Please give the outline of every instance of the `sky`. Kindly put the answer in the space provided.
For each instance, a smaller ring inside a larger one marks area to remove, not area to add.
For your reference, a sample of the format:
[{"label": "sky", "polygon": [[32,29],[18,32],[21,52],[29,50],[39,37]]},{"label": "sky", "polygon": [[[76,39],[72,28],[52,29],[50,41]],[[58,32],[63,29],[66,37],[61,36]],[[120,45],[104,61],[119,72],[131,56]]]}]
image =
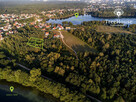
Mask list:
[{"label": "sky", "polygon": [[[81,1],[79,0],[0,0],[1,1]],[[84,0],[82,0],[82,1],[83,1]]]}]

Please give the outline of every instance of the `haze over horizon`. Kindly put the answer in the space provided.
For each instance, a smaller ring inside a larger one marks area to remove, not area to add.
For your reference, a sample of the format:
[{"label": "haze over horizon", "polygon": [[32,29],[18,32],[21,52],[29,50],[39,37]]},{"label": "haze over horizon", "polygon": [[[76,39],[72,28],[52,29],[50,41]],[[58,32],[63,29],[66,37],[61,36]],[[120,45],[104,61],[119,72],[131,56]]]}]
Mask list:
[{"label": "haze over horizon", "polygon": [[[0,0],[1,1],[93,1],[91,0]],[[104,1],[106,0],[101,0]],[[98,0],[96,0],[96,1],[97,1]]]}]

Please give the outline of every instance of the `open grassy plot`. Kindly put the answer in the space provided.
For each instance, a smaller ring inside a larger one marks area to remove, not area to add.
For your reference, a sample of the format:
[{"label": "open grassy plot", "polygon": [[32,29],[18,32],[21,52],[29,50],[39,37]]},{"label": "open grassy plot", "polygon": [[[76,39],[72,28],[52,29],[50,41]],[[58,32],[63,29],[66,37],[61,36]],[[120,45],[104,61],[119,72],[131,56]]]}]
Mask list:
[{"label": "open grassy plot", "polygon": [[114,33],[120,33],[133,34],[132,32],[121,29],[123,28],[118,28],[110,26],[98,26],[97,29],[98,32],[111,33],[111,34]]},{"label": "open grassy plot", "polygon": [[83,52],[89,51],[90,53],[91,51],[95,52],[97,51],[89,46],[89,45],[78,38],[66,31],[63,30],[61,31],[64,37],[64,39],[65,43],[69,46],[74,50],[77,52],[80,52],[78,51]]}]

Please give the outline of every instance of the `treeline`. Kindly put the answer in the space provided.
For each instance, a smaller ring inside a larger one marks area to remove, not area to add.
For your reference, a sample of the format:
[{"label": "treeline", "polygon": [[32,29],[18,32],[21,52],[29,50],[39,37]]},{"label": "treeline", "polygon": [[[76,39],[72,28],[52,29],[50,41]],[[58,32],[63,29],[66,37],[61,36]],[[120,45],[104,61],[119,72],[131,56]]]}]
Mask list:
[{"label": "treeline", "polygon": [[86,98],[86,96],[82,94],[77,92],[78,91],[74,91],[68,90],[70,89],[65,86],[65,85],[51,81],[48,80],[41,77],[41,70],[39,69],[35,69],[35,68],[30,71],[30,74],[17,69],[17,66],[14,60],[10,61],[4,53],[3,51],[0,51],[0,67],[1,65],[0,72],[0,80],[2,80],[4,79],[8,81],[9,82],[15,82],[23,85],[24,86],[29,86],[34,87],[41,91],[41,92],[45,92],[44,93],[53,95],[56,98],[61,100],[59,101],[66,102],[90,102],[90,100]]},{"label": "treeline", "polygon": [[44,93],[53,95],[54,97],[60,99],[60,101],[65,102],[90,102],[90,100],[86,98],[86,96],[82,94],[75,91],[71,91],[62,84],[53,82],[50,81],[39,76],[41,75],[40,69],[34,69],[30,71],[30,75],[20,70],[13,71],[9,68],[1,69],[0,67],[0,80],[5,79],[9,82],[16,82],[23,85],[24,86],[28,86],[35,87],[42,92],[44,92]]},{"label": "treeline", "polygon": [[136,24],[133,24],[129,26],[128,29],[130,31],[134,33],[136,33]]},{"label": "treeline", "polygon": [[62,13],[64,14],[56,13],[56,16],[51,18],[54,19],[59,19],[68,18],[76,15],[74,14],[78,12],[80,14],[78,15],[83,15],[84,14],[83,10],[77,11],[68,11],[68,10],[64,12]]},{"label": "treeline", "polygon": [[[136,86],[135,88],[136,80],[135,82],[136,75],[135,77],[136,64],[135,60],[136,60],[136,49],[135,45],[136,43],[135,41],[136,35],[124,34],[111,34],[99,33],[95,30],[97,25],[101,23],[100,22],[94,21],[91,22],[85,22],[82,24],[84,29],[81,29],[81,26],[75,30],[74,30],[72,34],[76,36],[86,42],[90,45],[95,48],[99,50],[99,55],[94,58],[96,59],[92,60],[93,57],[89,55],[89,53],[82,54],[80,53],[79,55],[80,63],[84,65],[82,65],[82,69],[84,70],[84,74],[87,78],[80,76],[82,75],[77,75],[75,78],[75,75],[70,75],[66,80],[75,85],[82,87],[84,92],[94,95],[100,98],[101,100],[106,101],[125,102],[123,101],[132,102],[136,99]],[[84,85],[83,83],[76,83],[76,85],[74,80],[80,80],[80,82],[84,81]],[[85,81],[85,80],[86,78],[91,79],[87,81]],[[90,60],[90,64],[88,63]],[[102,21],[101,24],[103,24]]]},{"label": "treeline", "polygon": [[81,8],[81,9],[87,5],[85,3],[77,2],[73,3],[75,2],[72,3],[72,2],[69,3],[68,1],[67,3],[63,2],[54,3],[48,2],[49,3],[45,2],[29,3],[28,4],[26,3],[19,4],[15,3],[14,6],[12,3],[12,5],[9,3],[7,1],[5,6],[1,5],[4,3],[2,2],[0,2],[0,6],[1,4],[0,9],[1,9],[0,14],[6,14],[10,13],[9,14],[13,13],[13,14],[28,13],[38,13],[42,11],[46,11],[56,9],[65,9],[72,8],[74,9]]},{"label": "treeline", "polygon": [[[118,16],[114,14],[114,10],[116,9],[103,9],[105,10],[101,9],[99,11],[93,12],[87,12],[90,14],[94,17],[108,18],[114,18]],[[129,17],[127,18],[132,17],[134,17],[132,18],[136,17],[136,10],[133,8],[127,8],[125,9],[121,9],[125,12],[124,13],[121,17],[127,17],[125,18]]]}]

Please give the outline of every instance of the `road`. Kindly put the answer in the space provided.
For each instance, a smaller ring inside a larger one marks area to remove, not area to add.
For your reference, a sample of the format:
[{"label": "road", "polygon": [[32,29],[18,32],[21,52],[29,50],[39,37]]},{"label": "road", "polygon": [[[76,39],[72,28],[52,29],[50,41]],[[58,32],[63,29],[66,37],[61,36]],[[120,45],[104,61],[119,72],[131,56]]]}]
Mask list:
[{"label": "road", "polygon": [[64,37],[62,33],[60,32],[62,31],[59,31],[60,35],[61,38],[63,43],[70,49],[75,53],[77,60],[78,58],[77,52],[68,45],[66,43],[64,40]]},{"label": "road", "polygon": [[[26,70],[28,71],[32,70],[30,68],[26,67],[25,66],[18,63],[16,63],[17,65]],[[41,75],[42,78],[58,83],[56,81],[50,78],[43,75]],[[93,100],[96,100],[98,102],[103,102],[89,95],[84,95],[87,97]],[[7,57],[10,61],[12,61],[11,58]]]},{"label": "road", "polygon": [[85,95],[91,99],[96,100],[98,102],[103,102],[89,95]]},{"label": "road", "polygon": [[[16,64],[24,69],[26,69],[28,71],[32,70],[20,64],[16,63]],[[41,77],[51,81],[56,82],[56,81],[47,77],[43,75],[41,75]],[[89,95],[85,95],[91,99],[96,100],[98,102],[103,102]]]},{"label": "road", "polygon": [[[22,65],[18,63],[15,64],[17,65],[24,69],[28,71],[32,70],[31,69]],[[51,81],[57,82],[43,75],[41,75],[41,77]],[[7,57],[9,61],[12,61],[12,59],[8,57]]]},{"label": "road", "polygon": [[[16,63],[17,65],[28,71],[32,70],[18,63]],[[41,77],[51,81],[57,82],[43,75],[41,75]]]}]

